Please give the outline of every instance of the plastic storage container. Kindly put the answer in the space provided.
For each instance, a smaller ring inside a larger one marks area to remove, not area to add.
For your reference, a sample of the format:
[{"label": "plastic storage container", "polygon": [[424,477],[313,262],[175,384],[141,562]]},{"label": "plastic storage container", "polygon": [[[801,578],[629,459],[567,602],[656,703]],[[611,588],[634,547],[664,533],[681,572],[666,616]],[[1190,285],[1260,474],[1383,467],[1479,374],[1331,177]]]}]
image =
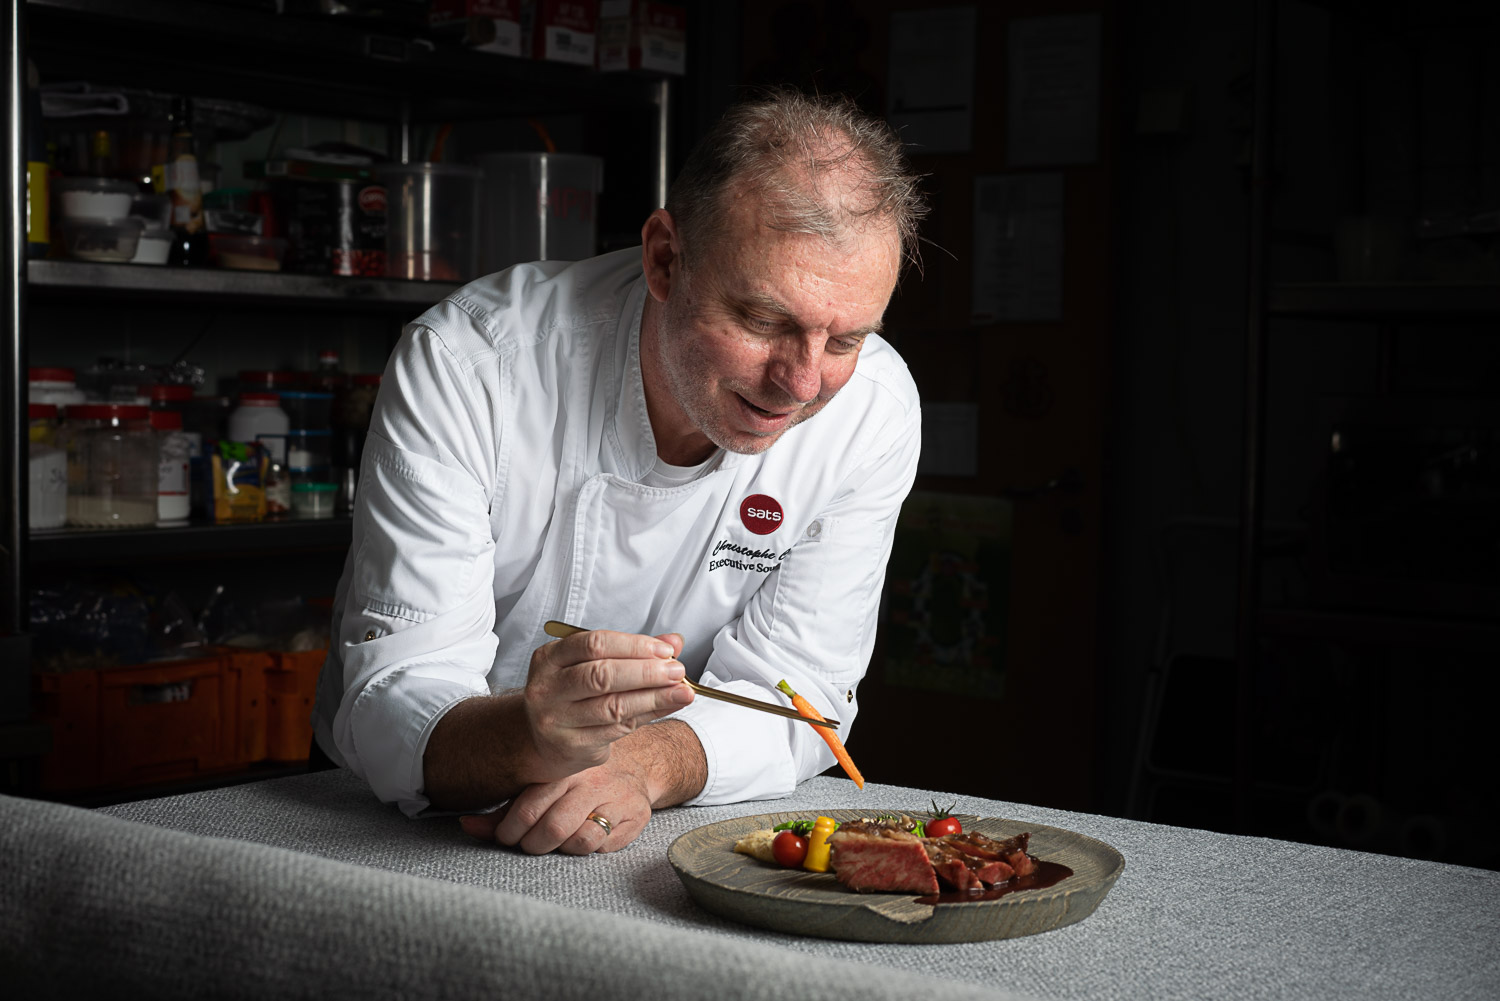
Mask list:
[{"label": "plastic storage container", "polygon": [[295,428],[288,432],[287,460],[286,465],[295,483],[308,481],[333,482],[331,470],[331,455],[332,433],[327,430],[300,430]]},{"label": "plastic storage container", "polygon": [[338,490],[337,485],[329,482],[293,482],[291,490],[293,516],[300,519],[315,519],[330,518],[334,516]]},{"label": "plastic storage container", "polygon": [[150,424],[147,406],[104,404],[84,404],[67,407],[62,435],[67,449],[68,486],[67,524],[85,527],[128,527],[150,525],[157,521],[158,461],[157,441]]},{"label": "plastic storage container", "polygon": [[485,176],[481,265],[486,274],[517,264],[537,260],[581,260],[595,255],[597,238],[597,198],[603,188],[603,160],[598,157],[576,154],[538,153],[497,153],[475,158]]},{"label": "plastic storage container", "polygon": [[31,530],[59,528],[66,524],[67,506],[67,469],[66,452],[56,444],[55,436],[58,407],[49,403],[30,403],[28,409],[29,433],[29,508],[28,523]]},{"label": "plastic storage container", "polygon": [[107,221],[70,219],[62,221],[62,231],[68,256],[82,261],[113,263],[130,262],[136,255],[145,226],[144,220],[130,217]]},{"label": "plastic storage container", "polygon": [[141,232],[135,253],[130,259],[131,264],[164,265],[169,261],[172,238],[171,229],[146,229]]},{"label": "plastic storage container", "polygon": [[239,398],[239,404],[229,417],[227,433],[230,440],[262,443],[273,461],[285,465],[287,437],[291,424],[287,413],[281,408],[279,394],[267,392],[243,392]]},{"label": "plastic storage container", "polygon": [[115,221],[127,217],[131,211],[132,204],[139,190],[137,185],[132,182],[99,177],[59,177],[53,182],[61,217],[65,220]]},{"label": "plastic storage container", "polygon": [[62,407],[86,402],[85,393],[77,387],[75,370],[70,368],[48,367],[35,367],[28,370],[28,403],[49,403]]},{"label": "plastic storage container", "polygon": [[325,431],[329,429],[334,396],[332,392],[277,389],[281,399],[281,408],[287,412],[293,429],[317,430]]},{"label": "plastic storage container", "polygon": [[287,246],[285,239],[252,235],[240,235],[224,233],[211,233],[209,237],[210,261],[217,267],[243,270],[280,271]]},{"label": "plastic storage container", "polygon": [[416,163],[383,165],[377,170],[387,195],[386,274],[391,277],[419,280],[467,281],[479,275],[478,224],[483,173],[478,167],[453,164]]}]

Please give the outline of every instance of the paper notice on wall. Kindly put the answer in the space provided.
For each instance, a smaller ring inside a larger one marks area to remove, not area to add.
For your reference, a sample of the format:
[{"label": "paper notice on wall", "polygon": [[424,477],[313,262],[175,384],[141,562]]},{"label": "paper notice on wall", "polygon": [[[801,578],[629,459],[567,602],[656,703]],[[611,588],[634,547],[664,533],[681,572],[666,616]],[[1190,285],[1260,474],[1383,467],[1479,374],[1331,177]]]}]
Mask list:
[{"label": "paper notice on wall", "polygon": [[1100,50],[1101,17],[1097,14],[1016,19],[1009,29],[1008,130],[1008,163],[1015,166],[1093,163],[1098,157]]},{"label": "paper notice on wall", "polygon": [[977,441],[978,405],[973,403],[936,403],[924,402],[922,406],[922,443],[918,469],[918,475],[931,475],[972,477],[977,475]]},{"label": "paper notice on wall", "polygon": [[1004,694],[1004,661],[1010,581],[1012,507],[1003,498],[913,492],[902,506],[887,574],[884,681],[892,685],[994,699]]},{"label": "paper notice on wall", "polygon": [[1062,314],[1063,207],[1064,189],[1061,173],[1009,175],[981,175],[975,178],[973,241],[973,284],[971,322],[976,325],[1006,322],[1061,320]]},{"label": "paper notice on wall", "polygon": [[914,153],[966,152],[972,145],[976,7],[957,7],[933,10],[892,12],[890,23],[889,88],[888,121]]}]

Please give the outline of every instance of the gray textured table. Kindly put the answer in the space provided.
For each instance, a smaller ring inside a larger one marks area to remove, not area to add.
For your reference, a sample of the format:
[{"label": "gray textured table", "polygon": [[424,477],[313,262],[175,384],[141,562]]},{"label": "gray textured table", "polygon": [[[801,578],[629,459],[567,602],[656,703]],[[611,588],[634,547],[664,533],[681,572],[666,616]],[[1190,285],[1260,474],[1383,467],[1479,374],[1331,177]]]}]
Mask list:
[{"label": "gray textured table", "polygon": [[[530,857],[478,843],[461,832],[453,818],[412,821],[377,803],[357,778],[332,771],[108,807],[104,814],[197,834],[245,840],[394,872],[526,894],[556,903],[720,935],[755,939],[783,948],[1000,988],[1019,995],[1067,999],[1460,998],[1500,998],[1500,873],[1256,838],[1241,837],[875,784],[860,792],[847,781],[817,777],[785,800],[712,808],[682,808],[658,812],[640,839],[623,852],[585,857]],[[1079,924],[1020,939],[942,946],[876,945],[792,936],[741,925],[703,912],[688,896],[666,858],[675,837],[701,825],[739,816],[785,810],[914,810],[932,799],[959,799],[962,812],[1014,818],[1078,831],[1108,843],[1125,854],[1126,871],[1095,913]]]}]

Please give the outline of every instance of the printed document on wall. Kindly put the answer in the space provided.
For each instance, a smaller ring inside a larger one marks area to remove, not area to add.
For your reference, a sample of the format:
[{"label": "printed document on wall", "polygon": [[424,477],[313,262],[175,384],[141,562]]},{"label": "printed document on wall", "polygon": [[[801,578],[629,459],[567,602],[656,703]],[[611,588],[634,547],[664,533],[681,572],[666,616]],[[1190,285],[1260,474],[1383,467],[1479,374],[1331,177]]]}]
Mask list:
[{"label": "printed document on wall", "polygon": [[1008,128],[1007,141],[1008,163],[1014,166],[1094,163],[1098,155],[1100,51],[1101,18],[1096,14],[1016,19],[1009,30]]},{"label": "printed document on wall", "polygon": [[973,249],[974,268],[971,319],[975,326],[999,322],[1054,321],[1062,319],[1063,175],[1049,174],[982,175],[975,178]]},{"label": "printed document on wall", "polygon": [[917,153],[968,152],[972,143],[976,7],[958,7],[932,10],[892,12],[890,21],[889,94],[888,122]]}]

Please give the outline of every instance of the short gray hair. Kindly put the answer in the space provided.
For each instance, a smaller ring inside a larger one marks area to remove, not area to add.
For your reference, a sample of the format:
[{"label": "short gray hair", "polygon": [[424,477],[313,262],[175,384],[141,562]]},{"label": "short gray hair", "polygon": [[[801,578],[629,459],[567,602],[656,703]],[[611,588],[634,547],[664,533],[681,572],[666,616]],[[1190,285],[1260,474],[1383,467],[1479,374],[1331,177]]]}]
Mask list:
[{"label": "short gray hair", "polygon": [[[766,198],[771,214],[766,223],[775,229],[836,239],[854,223],[866,219],[887,219],[898,232],[904,262],[918,262],[918,225],[929,209],[898,135],[887,123],[866,113],[847,97],[810,95],[781,87],[731,107],[694,149],[672,186],[665,206],[675,222],[686,249],[701,245],[700,238],[718,228],[727,207],[725,191],[740,183]],[[856,195],[852,200],[828,189],[824,182],[834,175],[848,179]]]}]

